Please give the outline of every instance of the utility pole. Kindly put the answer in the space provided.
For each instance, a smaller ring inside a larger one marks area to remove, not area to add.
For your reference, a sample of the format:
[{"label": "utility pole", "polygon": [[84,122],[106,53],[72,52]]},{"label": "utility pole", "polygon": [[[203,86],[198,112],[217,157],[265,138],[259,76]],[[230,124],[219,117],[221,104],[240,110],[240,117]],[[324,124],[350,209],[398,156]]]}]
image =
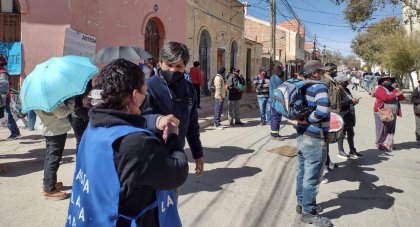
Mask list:
[{"label": "utility pole", "polygon": [[313,60],[317,60],[316,51],[316,34],[314,34],[313,48],[312,59]]},{"label": "utility pole", "polygon": [[276,0],[270,0],[271,8],[271,30],[270,49],[270,70],[269,68],[270,74],[270,76],[272,72],[271,71],[274,65],[275,58],[275,54],[276,34]]}]

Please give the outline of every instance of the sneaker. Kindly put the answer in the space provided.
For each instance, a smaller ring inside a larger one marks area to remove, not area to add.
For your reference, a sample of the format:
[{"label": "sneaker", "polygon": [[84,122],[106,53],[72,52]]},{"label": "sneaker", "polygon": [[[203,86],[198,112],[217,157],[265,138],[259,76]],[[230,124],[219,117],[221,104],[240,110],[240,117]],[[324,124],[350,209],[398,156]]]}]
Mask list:
[{"label": "sneaker", "polygon": [[235,125],[243,125],[246,124],[240,121],[235,121]]},{"label": "sneaker", "polygon": [[350,150],[349,155],[352,159],[353,158],[357,159],[358,157],[362,157],[363,155],[359,153],[354,149],[355,150]]},{"label": "sneaker", "polygon": [[219,130],[223,130],[224,128],[220,125],[214,125],[215,128]]},{"label": "sneaker", "polygon": [[280,136],[271,136],[272,141],[273,140],[280,141],[284,141],[284,139]]},{"label": "sneaker", "polygon": [[380,150],[387,150],[387,148],[383,145],[381,144],[376,147]]},{"label": "sneaker", "polygon": [[[322,208],[321,206],[317,204],[315,208],[316,215],[317,214],[318,214],[322,212]],[[296,212],[299,214],[303,213],[302,212],[302,207],[301,205],[297,205],[296,208]]]},{"label": "sneaker", "polygon": [[264,122],[261,122],[260,125],[263,126],[261,125],[266,125],[266,124],[265,120]]},{"label": "sneaker", "polygon": [[11,135],[5,140],[10,141],[15,140],[21,137],[21,135],[19,134],[17,135]]},{"label": "sneaker", "polygon": [[320,183],[325,184],[326,184],[330,181],[327,179],[322,177]]},{"label": "sneaker", "polygon": [[327,166],[327,170],[329,171],[333,171],[331,170],[338,168],[338,164],[336,164],[332,162],[330,162]]},{"label": "sneaker", "polygon": [[[328,227],[332,226],[332,224],[330,220],[328,218],[320,216],[321,215],[315,214],[308,214],[302,213],[300,218],[301,222],[305,223],[306,224],[312,224],[316,226],[323,227]],[[313,213],[315,213],[314,211]]]},{"label": "sneaker", "polygon": [[234,126],[234,121],[232,120],[230,120],[229,123],[230,126]]},{"label": "sneaker", "polygon": [[349,159],[349,156],[343,151],[339,151],[338,153],[338,157],[344,159]]},{"label": "sneaker", "polygon": [[67,198],[67,194],[68,193],[64,192],[57,190],[50,192],[45,192],[44,190],[43,195],[46,200],[53,200],[57,201],[59,200],[63,200]]}]

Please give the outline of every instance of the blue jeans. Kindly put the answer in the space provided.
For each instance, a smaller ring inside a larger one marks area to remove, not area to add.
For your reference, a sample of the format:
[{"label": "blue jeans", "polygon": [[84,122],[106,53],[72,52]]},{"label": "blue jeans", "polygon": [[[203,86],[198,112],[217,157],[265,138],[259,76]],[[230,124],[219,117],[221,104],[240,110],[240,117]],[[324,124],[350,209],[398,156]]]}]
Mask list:
[{"label": "blue jeans", "polygon": [[326,160],[327,154],[327,144],[324,140],[315,138],[305,135],[300,135],[297,139],[297,147],[298,151],[297,156],[297,180],[296,191],[297,201],[298,205],[302,206],[303,213],[310,213],[317,208],[316,197],[318,193],[320,181],[324,168]]},{"label": "blue jeans", "polygon": [[214,119],[214,125],[218,127],[219,125],[220,127],[221,121],[221,116],[223,109],[223,105],[224,101],[221,100],[216,98],[215,101]]},{"label": "blue jeans", "polygon": [[20,135],[20,130],[18,128],[13,116],[11,112],[10,106],[11,100],[10,98],[6,98],[6,102],[5,111],[8,115],[8,121],[7,125],[12,137],[19,135]]},{"label": "blue jeans", "polygon": [[270,119],[269,112],[270,114],[269,108],[270,108],[268,104],[269,97],[257,97],[260,111],[260,114],[261,122],[264,123],[267,121],[270,121]]},{"label": "blue jeans", "polygon": [[27,115],[28,123],[28,128],[30,131],[34,130],[36,121],[36,117],[37,117],[35,112],[33,110],[29,110],[31,111],[28,111]]}]

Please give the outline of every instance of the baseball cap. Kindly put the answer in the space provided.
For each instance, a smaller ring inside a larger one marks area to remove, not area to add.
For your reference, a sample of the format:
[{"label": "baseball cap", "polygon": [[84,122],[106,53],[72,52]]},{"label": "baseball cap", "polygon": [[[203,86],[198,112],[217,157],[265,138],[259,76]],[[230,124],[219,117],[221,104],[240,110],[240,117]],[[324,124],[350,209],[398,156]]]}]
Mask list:
[{"label": "baseball cap", "polygon": [[329,66],[323,66],[322,63],[316,60],[311,60],[307,62],[306,62],[303,68],[304,70],[304,75],[308,75],[313,73],[315,71],[319,69],[327,71],[331,69],[331,67]]}]

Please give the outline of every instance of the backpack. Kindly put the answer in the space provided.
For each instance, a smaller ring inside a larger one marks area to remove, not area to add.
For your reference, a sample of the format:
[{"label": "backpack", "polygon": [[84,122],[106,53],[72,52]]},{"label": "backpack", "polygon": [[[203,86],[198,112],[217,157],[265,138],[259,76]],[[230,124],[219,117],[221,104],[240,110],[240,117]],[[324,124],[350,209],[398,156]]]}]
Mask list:
[{"label": "backpack", "polygon": [[209,90],[212,92],[215,92],[216,88],[214,82],[217,75],[216,75],[209,80],[207,85]]},{"label": "backpack", "polygon": [[331,112],[339,113],[341,109],[341,94],[340,87],[336,81],[332,78],[325,75],[324,78],[326,85],[327,83],[328,89],[328,96],[330,100],[331,106]]},{"label": "backpack", "polygon": [[319,81],[307,80],[289,79],[276,88],[273,92],[272,101],[273,99],[272,105],[275,110],[283,116],[290,120],[299,120],[307,116],[312,109],[307,106],[306,99],[306,88],[311,85],[316,84],[320,84],[323,82]]}]

